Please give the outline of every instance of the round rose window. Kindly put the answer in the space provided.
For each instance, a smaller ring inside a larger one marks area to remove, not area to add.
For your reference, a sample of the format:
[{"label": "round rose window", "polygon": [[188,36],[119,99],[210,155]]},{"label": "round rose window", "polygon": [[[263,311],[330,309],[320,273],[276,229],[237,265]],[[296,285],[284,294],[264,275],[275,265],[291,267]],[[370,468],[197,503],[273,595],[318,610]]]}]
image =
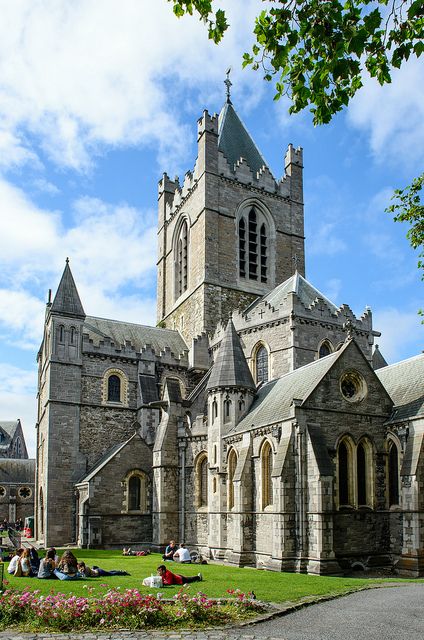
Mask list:
[{"label": "round rose window", "polygon": [[361,374],[356,371],[348,371],[341,376],[340,383],[340,391],[345,399],[350,402],[359,402],[363,400],[367,393],[367,386],[365,380]]}]

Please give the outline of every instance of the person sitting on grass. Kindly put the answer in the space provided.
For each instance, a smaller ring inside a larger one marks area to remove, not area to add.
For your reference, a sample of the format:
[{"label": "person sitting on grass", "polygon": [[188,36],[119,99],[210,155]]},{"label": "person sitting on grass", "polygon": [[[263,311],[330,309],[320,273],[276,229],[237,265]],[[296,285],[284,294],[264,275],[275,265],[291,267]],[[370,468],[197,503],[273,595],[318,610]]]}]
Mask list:
[{"label": "person sitting on grass", "polygon": [[66,550],[63,554],[54,572],[57,578],[61,580],[70,580],[77,579],[81,577],[78,571],[78,562],[74,554],[70,550]]},{"label": "person sitting on grass", "polygon": [[39,568],[37,576],[40,579],[56,579],[54,572],[56,565],[55,557],[56,553],[54,548],[50,548],[47,552],[45,557],[41,559]]},{"label": "person sitting on grass", "polygon": [[186,548],[184,543],[180,543],[179,548],[175,553],[174,552],[173,559],[174,561],[178,561],[181,563],[191,563],[191,558],[189,550]]},{"label": "person sitting on grass", "polygon": [[23,548],[20,548],[15,550],[13,557],[11,559],[7,570],[10,575],[14,574],[17,568],[20,561],[21,556],[23,552]]},{"label": "person sitting on grass", "polygon": [[77,566],[78,566],[78,571],[82,577],[92,577],[92,578],[104,576],[126,575],[130,575],[128,572],[119,570],[112,570],[108,571],[96,566],[94,566],[91,568],[87,566],[84,562],[79,562]]},{"label": "person sitting on grass", "polygon": [[201,573],[194,576],[184,576],[179,574],[175,574],[168,570],[164,565],[160,565],[157,569],[158,574],[162,579],[163,586],[181,585],[204,580]]},{"label": "person sitting on grass", "polygon": [[177,550],[176,543],[174,540],[171,540],[168,546],[166,547],[164,555],[162,556],[163,560],[168,561],[173,561],[174,557],[174,553],[175,554]]},{"label": "person sitting on grass", "polygon": [[151,554],[150,550],[143,551],[134,551],[130,548],[125,548],[124,546],[123,550],[122,555],[127,556],[145,556]]}]

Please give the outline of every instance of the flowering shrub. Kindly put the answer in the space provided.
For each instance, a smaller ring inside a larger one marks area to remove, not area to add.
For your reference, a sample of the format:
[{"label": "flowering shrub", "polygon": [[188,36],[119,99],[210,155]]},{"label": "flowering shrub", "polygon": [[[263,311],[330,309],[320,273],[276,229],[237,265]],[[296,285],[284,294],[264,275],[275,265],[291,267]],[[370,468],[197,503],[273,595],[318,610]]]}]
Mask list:
[{"label": "flowering shrub", "polygon": [[145,595],[134,589],[127,589],[121,592],[119,588],[106,590],[101,596],[94,595],[94,589],[88,587],[87,596],[81,597],[56,592],[44,597],[37,591],[8,589],[0,593],[0,629],[15,626],[34,629],[48,629],[61,631],[91,629],[98,626],[106,628],[123,627],[133,629],[187,625],[220,624],[240,619],[240,612],[245,613],[261,610],[262,606],[247,595],[237,590],[231,592],[236,598],[222,606],[199,592],[192,597],[183,587],[170,602],[163,600],[161,594],[153,595]]}]

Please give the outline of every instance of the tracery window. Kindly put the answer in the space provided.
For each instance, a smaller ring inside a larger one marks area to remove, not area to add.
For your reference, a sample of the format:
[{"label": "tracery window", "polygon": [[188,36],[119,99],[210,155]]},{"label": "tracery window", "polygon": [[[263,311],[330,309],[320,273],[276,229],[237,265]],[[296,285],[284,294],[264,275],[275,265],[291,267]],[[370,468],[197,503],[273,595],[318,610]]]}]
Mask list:
[{"label": "tracery window", "polygon": [[272,490],[272,477],[273,455],[272,448],[269,442],[267,440],[262,447],[261,456],[261,465],[262,487],[262,508],[264,509],[273,503]]},{"label": "tracery window", "polygon": [[231,449],[228,458],[228,485],[227,498],[228,510],[233,509],[234,505],[234,479],[237,463],[237,455],[234,449]]},{"label": "tracery window", "polygon": [[184,220],[181,226],[177,239],[175,247],[175,283],[176,299],[183,294],[187,289],[188,283],[188,227],[187,220]]},{"label": "tracery window", "polygon": [[268,352],[265,346],[261,345],[256,352],[255,361],[256,379],[256,383],[268,381],[269,373]]},{"label": "tracery window", "polygon": [[253,206],[247,214],[243,214],[240,219],[238,225],[239,251],[239,275],[243,278],[264,283],[268,281],[268,272],[269,234],[266,222],[263,220],[263,216]]}]

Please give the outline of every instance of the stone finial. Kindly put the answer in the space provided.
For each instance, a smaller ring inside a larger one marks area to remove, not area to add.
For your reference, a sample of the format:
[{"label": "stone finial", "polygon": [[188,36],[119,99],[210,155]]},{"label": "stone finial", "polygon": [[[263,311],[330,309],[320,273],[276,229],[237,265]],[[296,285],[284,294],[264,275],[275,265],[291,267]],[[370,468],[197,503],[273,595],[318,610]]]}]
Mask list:
[{"label": "stone finial", "polygon": [[345,331],[347,335],[346,336],[346,340],[349,340],[353,338],[353,333],[354,329],[352,321],[350,319],[346,319],[348,320],[343,324],[343,331]]}]

